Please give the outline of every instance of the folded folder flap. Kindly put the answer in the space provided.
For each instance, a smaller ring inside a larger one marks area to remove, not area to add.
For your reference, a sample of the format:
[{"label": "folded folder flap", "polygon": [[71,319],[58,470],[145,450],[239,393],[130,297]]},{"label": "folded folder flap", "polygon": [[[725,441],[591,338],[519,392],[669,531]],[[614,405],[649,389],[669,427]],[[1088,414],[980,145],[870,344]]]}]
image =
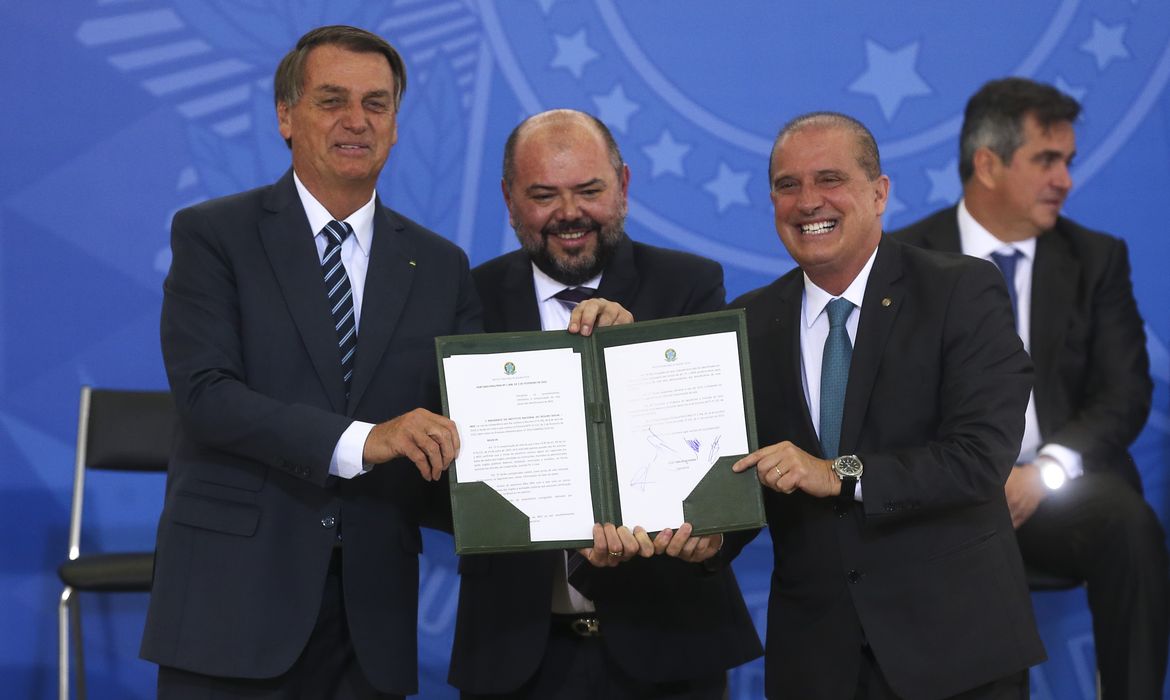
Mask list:
[{"label": "folded folder flap", "polygon": [[733,455],[719,458],[712,466],[683,502],[683,513],[685,521],[692,524],[694,534],[709,534],[762,527],[765,523],[761,489],[754,470],[737,473],[731,470],[731,465],[746,455]]},{"label": "folded folder flap", "polygon": [[520,550],[531,549],[531,541],[529,517],[491,487],[482,482],[456,483],[451,484],[453,513],[455,521],[455,546],[457,554],[473,554],[478,552]]}]

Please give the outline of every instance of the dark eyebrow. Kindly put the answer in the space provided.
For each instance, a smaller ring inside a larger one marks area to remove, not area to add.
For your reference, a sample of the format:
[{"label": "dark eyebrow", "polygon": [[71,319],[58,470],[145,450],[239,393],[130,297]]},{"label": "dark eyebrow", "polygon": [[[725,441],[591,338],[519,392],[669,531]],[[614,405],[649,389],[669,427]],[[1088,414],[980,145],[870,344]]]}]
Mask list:
[{"label": "dark eyebrow", "polygon": [[[571,189],[578,190],[599,186],[603,187],[607,186],[603,178],[594,178],[593,179],[572,186]],[[531,194],[533,193],[554,191],[558,188],[554,186],[540,183],[535,183],[528,186],[525,191]]]},{"label": "dark eyebrow", "polygon": [[[350,90],[341,86],[326,83],[316,87],[314,91],[320,93],[347,95],[350,93]],[[382,89],[367,92],[362,95],[362,99],[385,97],[390,97],[392,92]]]}]

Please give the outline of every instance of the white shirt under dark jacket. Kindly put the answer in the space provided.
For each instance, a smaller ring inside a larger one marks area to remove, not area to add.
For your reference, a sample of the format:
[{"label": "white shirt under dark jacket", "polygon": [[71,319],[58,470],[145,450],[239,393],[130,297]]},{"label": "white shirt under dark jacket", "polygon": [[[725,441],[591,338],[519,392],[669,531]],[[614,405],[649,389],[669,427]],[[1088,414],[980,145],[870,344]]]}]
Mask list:
[{"label": "white shirt under dark jacket", "polygon": [[[964,254],[992,261],[991,253],[1010,253],[1013,249],[1019,253],[1013,283],[1017,300],[1016,327],[1025,349],[1030,353],[1030,316],[1033,269],[1036,251],[1036,238],[1008,243],[1000,240],[975,220],[966,207],[964,201],[960,201],[957,211],[961,249]],[[1031,463],[1042,457],[1054,460],[1070,479],[1083,475],[1083,459],[1080,453],[1065,446],[1053,443],[1044,444],[1039,428],[1034,391],[1030,394],[1025,416],[1025,429],[1017,464]]]},{"label": "white shirt under dark jacket", "polygon": [[[363,294],[373,234],[373,219],[377,196],[372,194],[368,202],[344,220],[352,227],[353,233],[342,242],[341,259],[351,285],[355,327],[358,331],[360,344],[360,323]],[[345,478],[352,478],[369,470],[363,462],[365,441],[375,424],[355,420],[342,435],[334,449],[329,470],[330,474]],[[324,206],[308,191],[294,171],[293,179],[313,235],[319,259],[323,259],[326,243],[321,231],[333,218]]]},{"label": "white shirt under dark jacket", "polygon": [[[595,290],[600,286],[601,274],[581,284],[570,287],[553,279],[533,264],[533,276],[536,298],[541,320],[542,330],[563,330],[567,328],[571,312],[555,295],[568,288],[585,287]],[[555,613],[578,613],[593,612],[595,608],[592,602],[567,582],[567,558],[562,558],[561,563],[554,575],[552,609]]]},{"label": "white shirt under dark jacket", "polygon": [[[804,277],[804,288],[801,309],[800,339],[802,367],[802,384],[812,423],[819,436],[820,428],[820,380],[824,349],[830,329],[827,306],[835,297],[812,282],[805,272]],[[866,286],[876,255],[876,246],[866,263],[840,297],[849,300],[855,306],[846,321],[846,327],[852,348],[856,343],[856,337]],[[861,501],[863,476],[858,482],[854,496],[855,500]],[[840,455],[825,455],[831,459]]]}]

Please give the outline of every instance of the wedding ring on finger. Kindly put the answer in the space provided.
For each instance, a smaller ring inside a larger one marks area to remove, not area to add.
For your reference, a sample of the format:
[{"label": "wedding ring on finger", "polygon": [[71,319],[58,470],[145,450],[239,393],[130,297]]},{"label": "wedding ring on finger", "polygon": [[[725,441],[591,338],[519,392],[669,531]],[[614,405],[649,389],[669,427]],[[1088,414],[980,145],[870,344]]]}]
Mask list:
[{"label": "wedding ring on finger", "polygon": [[622,556],[622,552],[616,552],[612,550],[608,552],[609,556],[614,557],[620,557]]},{"label": "wedding ring on finger", "polygon": [[775,473],[777,477],[777,481],[779,481],[784,476],[784,472],[782,471],[781,470],[779,466],[775,466],[773,470]]}]

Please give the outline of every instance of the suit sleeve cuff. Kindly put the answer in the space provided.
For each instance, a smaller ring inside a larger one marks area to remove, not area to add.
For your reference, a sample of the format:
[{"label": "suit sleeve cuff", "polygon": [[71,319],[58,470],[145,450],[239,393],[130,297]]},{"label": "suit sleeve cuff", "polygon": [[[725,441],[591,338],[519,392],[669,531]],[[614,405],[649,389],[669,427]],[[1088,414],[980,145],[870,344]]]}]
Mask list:
[{"label": "suit sleeve cuff", "polygon": [[1069,480],[1080,477],[1084,472],[1082,454],[1060,444],[1050,443],[1043,446],[1038,453],[1038,457],[1047,457],[1056,461],[1064,471]]},{"label": "suit sleeve cuff", "polygon": [[334,449],[330,465],[330,474],[346,479],[350,479],[365,473],[370,467],[363,463],[364,446],[367,438],[375,424],[358,421],[354,421],[342,434]]}]

